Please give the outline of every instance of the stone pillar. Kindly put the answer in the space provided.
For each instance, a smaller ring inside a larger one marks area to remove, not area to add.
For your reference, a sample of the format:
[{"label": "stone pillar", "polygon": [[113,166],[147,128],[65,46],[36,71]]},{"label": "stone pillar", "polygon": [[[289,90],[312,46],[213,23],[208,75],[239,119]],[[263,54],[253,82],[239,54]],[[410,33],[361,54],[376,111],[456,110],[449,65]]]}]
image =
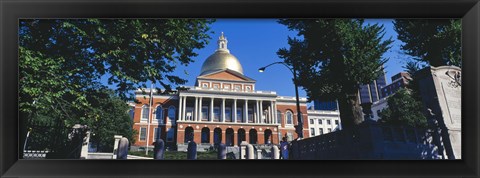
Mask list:
[{"label": "stone pillar", "polygon": [[244,159],[248,158],[246,156],[246,148],[248,144],[246,141],[242,141],[240,144],[240,149],[239,147],[240,152],[239,156],[240,158],[238,159]]},{"label": "stone pillar", "polygon": [[249,159],[254,159],[255,157],[254,153],[255,154],[253,145],[252,144],[248,144],[246,147],[246,158]]},{"label": "stone pillar", "polygon": [[193,117],[193,121],[198,121],[198,97],[195,97],[194,112]]},{"label": "stone pillar", "polygon": [[183,120],[186,120],[186,113],[185,115],[186,109],[186,102],[187,98],[186,95],[183,99],[183,103],[182,112]]},{"label": "stone pillar", "polygon": [[209,107],[210,111],[210,122],[213,122],[214,118],[214,99],[212,96],[210,104],[210,109]]},{"label": "stone pillar", "polygon": [[226,159],[226,152],[227,154],[226,145],[222,143],[220,144],[219,145],[217,155],[217,159]]},{"label": "stone pillar", "polygon": [[199,109],[198,114],[199,112],[198,116],[199,114],[198,121],[200,121],[202,120],[202,106],[203,108],[202,103],[202,97],[200,97],[199,100]]},{"label": "stone pillar", "polygon": [[183,97],[181,96],[179,96],[179,101],[178,116],[178,120],[182,121],[183,119],[182,115],[183,111],[183,107],[182,109],[183,103]]},{"label": "stone pillar", "polygon": [[162,139],[158,139],[155,141],[154,148],[154,159],[159,160],[163,160],[164,158],[164,152],[165,150],[164,145],[165,145],[163,140]]},{"label": "stone pillar", "polygon": [[128,151],[129,142],[127,138],[123,137],[122,137],[119,142],[117,154],[117,159],[127,159]]},{"label": "stone pillar", "polygon": [[234,99],[232,111],[233,115],[233,120],[235,124],[237,121],[237,102],[236,104],[237,100],[238,99]]},{"label": "stone pillar", "polygon": [[187,159],[190,160],[196,160],[197,158],[197,145],[194,141],[190,141],[188,144],[187,153]]},{"label": "stone pillar", "polygon": [[262,159],[262,152],[261,154],[262,150],[258,149],[257,152],[257,159]]},{"label": "stone pillar", "polygon": [[114,153],[113,158],[114,159],[118,158],[117,157],[117,154],[119,142],[122,137],[121,135],[114,135],[115,143],[114,141],[113,155]]},{"label": "stone pillar", "polygon": [[82,141],[82,146],[80,155],[80,159],[87,159],[88,155],[88,150],[90,135],[90,131],[88,131],[87,130],[86,135],[83,142]]},{"label": "stone pillar", "polygon": [[272,145],[271,151],[272,157],[272,159],[279,159],[280,153],[280,152],[277,146],[276,145]]},{"label": "stone pillar", "polygon": [[260,104],[262,112],[261,110],[261,117],[262,115],[260,123],[264,123],[263,114],[263,102],[261,99]]},{"label": "stone pillar", "polygon": [[221,108],[222,114],[221,112],[222,118],[222,122],[225,122],[226,117],[225,116],[225,98],[222,98],[222,104]]},{"label": "stone pillar", "polygon": [[249,100],[245,99],[244,110],[244,118],[243,116],[244,120],[244,123],[248,123],[248,101]]}]

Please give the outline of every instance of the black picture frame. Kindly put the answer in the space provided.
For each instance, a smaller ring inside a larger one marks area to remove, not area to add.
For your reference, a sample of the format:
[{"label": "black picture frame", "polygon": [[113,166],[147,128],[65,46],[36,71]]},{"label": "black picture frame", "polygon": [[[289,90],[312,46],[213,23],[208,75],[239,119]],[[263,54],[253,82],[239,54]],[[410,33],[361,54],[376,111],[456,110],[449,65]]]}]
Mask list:
[{"label": "black picture frame", "polygon": [[[479,90],[480,28],[480,4],[478,0],[357,0],[303,0],[299,1],[289,0],[182,0],[178,1],[166,0],[154,1],[148,0],[138,1],[130,0],[126,1],[62,0],[41,0],[37,1],[25,0],[1,0],[0,5],[1,18],[0,103],[0,177],[64,177],[68,176],[89,177],[111,176],[142,177],[266,177],[402,177],[410,176],[449,177],[479,177],[479,108]],[[18,160],[18,97],[18,42],[18,18],[89,18],[91,17],[114,18],[242,18],[310,18],[314,17],[343,18],[462,18],[463,61],[462,122],[462,160],[426,161],[367,161],[363,160],[347,161],[276,161],[262,160],[250,161],[246,160],[230,161],[170,161],[138,160]]]}]

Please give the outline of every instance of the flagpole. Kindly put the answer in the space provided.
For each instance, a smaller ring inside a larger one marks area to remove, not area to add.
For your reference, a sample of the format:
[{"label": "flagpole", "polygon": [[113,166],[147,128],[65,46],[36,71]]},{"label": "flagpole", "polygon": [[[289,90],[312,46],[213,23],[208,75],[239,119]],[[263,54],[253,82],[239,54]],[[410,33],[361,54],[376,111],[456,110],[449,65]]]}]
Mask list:
[{"label": "flagpole", "polygon": [[153,97],[153,81],[150,88],[149,103],[149,115],[147,123],[147,131],[146,146],[146,150],[145,155],[148,155],[148,147],[149,139],[150,125],[153,112],[152,113]]}]

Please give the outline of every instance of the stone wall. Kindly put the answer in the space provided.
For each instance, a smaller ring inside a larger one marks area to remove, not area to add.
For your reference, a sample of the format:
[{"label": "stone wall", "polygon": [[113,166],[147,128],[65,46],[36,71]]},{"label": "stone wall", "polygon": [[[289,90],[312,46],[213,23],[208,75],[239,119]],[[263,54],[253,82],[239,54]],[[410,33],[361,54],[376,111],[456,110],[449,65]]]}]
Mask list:
[{"label": "stone wall", "polygon": [[349,132],[342,130],[297,141],[292,142],[292,146],[291,154],[294,159],[311,160],[347,160],[354,159],[367,160],[376,159],[380,160],[389,159],[437,159],[436,147],[428,143],[431,137],[429,132],[423,129],[409,128],[391,127],[383,126],[375,122],[366,121],[353,131]]}]

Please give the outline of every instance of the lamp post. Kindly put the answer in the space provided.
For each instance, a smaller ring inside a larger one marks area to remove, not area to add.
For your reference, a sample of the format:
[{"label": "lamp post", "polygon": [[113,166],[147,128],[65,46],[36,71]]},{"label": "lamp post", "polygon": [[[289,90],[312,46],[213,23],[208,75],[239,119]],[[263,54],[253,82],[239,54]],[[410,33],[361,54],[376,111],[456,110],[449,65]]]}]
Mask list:
[{"label": "lamp post", "polygon": [[303,137],[303,123],[302,114],[300,110],[299,96],[298,91],[298,87],[296,83],[297,79],[296,70],[294,65],[291,69],[286,63],[282,62],[275,62],[265,66],[258,69],[259,72],[264,72],[266,68],[275,64],[281,64],[288,68],[292,73],[293,75],[295,89],[296,99],[297,117],[298,125],[294,127],[296,128],[295,129],[299,139],[302,139]]}]

